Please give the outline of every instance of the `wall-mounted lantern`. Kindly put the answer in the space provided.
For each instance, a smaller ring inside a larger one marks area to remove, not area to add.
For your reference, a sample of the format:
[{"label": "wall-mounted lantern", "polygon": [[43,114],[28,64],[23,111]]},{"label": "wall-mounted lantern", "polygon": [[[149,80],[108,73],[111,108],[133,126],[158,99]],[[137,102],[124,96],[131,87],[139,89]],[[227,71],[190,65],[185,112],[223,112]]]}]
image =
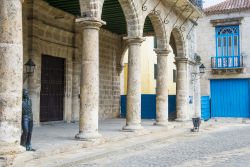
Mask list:
[{"label": "wall-mounted lantern", "polygon": [[32,76],[34,74],[34,70],[36,65],[35,64],[32,60],[33,59],[29,59],[25,64],[26,69],[26,73],[28,76]]},{"label": "wall-mounted lantern", "polygon": [[203,65],[205,64],[201,64],[199,67],[199,70],[201,74],[204,74],[205,72],[205,68],[207,68]]},{"label": "wall-mounted lantern", "polygon": [[199,73],[192,73],[192,81],[196,80],[198,75],[206,73],[205,72],[206,66],[205,68],[204,64],[201,64],[199,67]]}]

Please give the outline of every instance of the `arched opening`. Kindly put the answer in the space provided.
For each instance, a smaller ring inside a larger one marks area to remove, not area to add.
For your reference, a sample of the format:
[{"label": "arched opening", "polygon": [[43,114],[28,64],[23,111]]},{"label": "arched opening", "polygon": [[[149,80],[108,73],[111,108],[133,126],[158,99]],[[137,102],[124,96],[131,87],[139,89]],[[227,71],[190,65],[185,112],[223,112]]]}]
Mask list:
[{"label": "arched opening", "polygon": [[184,63],[185,57],[185,45],[183,37],[180,31],[176,28],[174,28],[171,33],[169,44],[173,51],[173,63],[175,63],[175,69],[173,73],[175,81],[174,96],[170,97],[170,101],[175,104],[174,109],[174,111],[170,113],[169,117],[173,120],[178,119],[179,117],[180,112],[182,112],[185,107],[186,103],[185,93],[187,90],[187,83],[184,82],[187,80],[187,76],[185,73],[187,69],[187,63]]},{"label": "arched opening", "polygon": [[106,29],[116,34],[123,35],[127,34],[127,25],[125,16],[123,12],[122,6],[120,4],[118,0],[104,0],[104,4],[103,5],[101,18],[106,22],[106,25],[103,25],[102,28]]},{"label": "arched opening", "polygon": [[185,53],[184,46],[184,40],[182,35],[180,31],[176,28],[174,28],[171,33],[169,45],[172,47],[174,55],[176,56],[174,57],[184,57]]},{"label": "arched opening", "polygon": [[[143,30],[143,36],[145,37],[145,41],[142,43],[141,48],[141,118],[144,119],[154,119],[156,118],[156,114],[155,109],[156,111],[155,103],[156,103],[155,99],[156,89],[156,79],[157,57],[155,52],[154,49],[168,49],[167,44],[168,46],[167,39],[164,24],[161,19],[160,16],[155,13],[149,13],[149,14],[145,19]],[[124,74],[125,85],[124,83],[125,89],[127,84],[126,82],[128,65],[127,64],[127,59],[128,55],[126,53],[125,55],[125,59]],[[125,95],[127,90],[125,90],[124,93]]]},{"label": "arched opening", "polygon": [[122,38],[127,35],[128,31],[126,13],[124,13],[125,9],[124,8],[130,9],[130,7],[118,0],[104,0],[102,8],[102,12],[101,19],[107,23],[101,27],[104,28],[100,32],[100,55],[99,59],[100,79],[100,92],[99,99],[100,97],[99,111],[99,119],[104,119],[109,118],[120,117],[120,94],[121,93],[117,94],[121,88],[115,85],[120,82],[121,72],[120,61],[121,61],[122,53],[120,46],[122,46],[123,42]]}]

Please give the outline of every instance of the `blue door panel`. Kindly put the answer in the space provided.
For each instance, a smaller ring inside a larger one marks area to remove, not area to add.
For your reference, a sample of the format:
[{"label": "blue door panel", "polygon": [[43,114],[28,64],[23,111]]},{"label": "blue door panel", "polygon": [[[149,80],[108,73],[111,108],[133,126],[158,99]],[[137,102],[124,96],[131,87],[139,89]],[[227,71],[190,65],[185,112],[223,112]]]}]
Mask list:
[{"label": "blue door panel", "polygon": [[126,96],[125,95],[121,95],[120,98],[120,104],[121,110],[120,117],[122,118],[126,118]]},{"label": "blue door panel", "polygon": [[[142,119],[155,119],[156,117],[156,95],[150,94],[145,94],[141,95],[141,115]],[[168,98],[168,102],[169,118],[171,119],[175,119],[176,117],[176,96],[174,95],[169,95]],[[126,95],[121,95],[121,112],[120,114],[121,118],[125,118],[126,116]]]},{"label": "blue door panel", "polygon": [[225,79],[221,80],[211,80],[211,111],[212,117],[232,117],[245,118],[249,118],[250,116],[249,103],[249,79]]},{"label": "blue door panel", "polygon": [[168,98],[168,114],[169,120],[175,120],[177,118],[176,109],[176,95],[169,95]]},{"label": "blue door panel", "polygon": [[210,97],[208,96],[202,96],[201,99],[201,116],[204,121],[205,119],[205,121],[210,119],[211,118],[210,103]]},{"label": "blue door panel", "polygon": [[146,94],[142,95],[141,102],[141,115],[142,119],[155,119],[156,117],[156,96],[154,95],[144,95]]}]

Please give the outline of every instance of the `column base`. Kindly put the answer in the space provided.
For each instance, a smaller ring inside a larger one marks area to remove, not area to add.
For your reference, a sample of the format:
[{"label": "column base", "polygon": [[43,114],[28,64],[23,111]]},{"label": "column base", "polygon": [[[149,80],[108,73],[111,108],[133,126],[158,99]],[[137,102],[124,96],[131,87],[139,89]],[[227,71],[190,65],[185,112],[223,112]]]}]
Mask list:
[{"label": "column base", "polygon": [[101,138],[102,136],[100,133],[96,132],[82,132],[77,134],[76,133],[75,139],[85,141],[93,140]]},{"label": "column base", "polygon": [[177,122],[186,122],[190,120],[182,118],[178,118],[174,120]]},{"label": "column base", "polygon": [[0,143],[0,149],[1,147],[0,152],[0,156],[5,155],[11,155],[21,153],[26,151],[25,147],[22,146],[18,144],[10,144]]},{"label": "column base", "polygon": [[168,121],[157,121],[152,125],[158,126],[162,126],[167,127],[168,125]]},{"label": "column base", "polygon": [[140,125],[142,124],[133,124],[131,125],[127,125],[122,128],[123,131],[132,132],[139,131],[145,129]]}]

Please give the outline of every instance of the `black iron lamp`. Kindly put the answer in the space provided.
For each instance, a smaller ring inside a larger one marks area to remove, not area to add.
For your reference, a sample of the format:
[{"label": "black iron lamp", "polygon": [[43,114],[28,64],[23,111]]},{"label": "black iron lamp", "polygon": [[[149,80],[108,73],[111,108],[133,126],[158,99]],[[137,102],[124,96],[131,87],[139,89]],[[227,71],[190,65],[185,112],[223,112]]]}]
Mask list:
[{"label": "black iron lamp", "polygon": [[29,76],[33,75],[34,71],[36,65],[35,64],[32,60],[33,59],[29,59],[25,64],[26,70],[26,74]]},{"label": "black iron lamp", "polygon": [[203,65],[205,64],[201,64],[199,67],[200,73],[203,73],[201,74],[205,73],[205,68],[207,68]]}]

